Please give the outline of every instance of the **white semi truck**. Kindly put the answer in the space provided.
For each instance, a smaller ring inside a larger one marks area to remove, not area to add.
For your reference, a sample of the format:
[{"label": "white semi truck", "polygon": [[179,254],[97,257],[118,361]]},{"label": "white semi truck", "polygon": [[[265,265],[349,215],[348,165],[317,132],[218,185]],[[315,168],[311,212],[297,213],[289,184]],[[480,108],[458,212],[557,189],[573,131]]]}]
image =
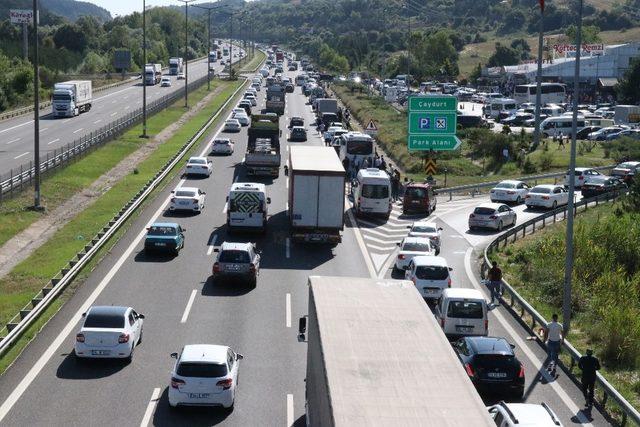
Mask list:
[{"label": "white semi truck", "polygon": [[162,73],[162,65],[158,63],[154,64],[145,64],[144,79],[144,85],[154,85],[159,83],[161,79]]},{"label": "white semi truck", "polygon": [[169,59],[169,67],[170,75],[178,75],[178,74],[183,72],[183,58],[179,57],[174,57]]},{"label": "white semi truck", "polygon": [[289,213],[291,234],[293,241],[328,243],[341,243],[341,232],[344,227],[345,189],[345,170],[336,153],[332,147],[311,146],[307,147],[299,147],[291,146],[290,151],[288,177],[289,181]]},{"label": "white semi truck", "polygon": [[415,426],[481,427],[496,426],[448,340],[413,283],[405,280],[310,276],[309,281],[308,316],[299,320],[299,340],[307,342],[306,397],[306,426],[338,427]]},{"label": "white semi truck", "polygon": [[76,116],[83,112],[90,110],[92,101],[92,82],[88,80],[77,80],[58,83],[54,84],[54,89],[52,103],[52,112],[54,117],[71,117]]}]

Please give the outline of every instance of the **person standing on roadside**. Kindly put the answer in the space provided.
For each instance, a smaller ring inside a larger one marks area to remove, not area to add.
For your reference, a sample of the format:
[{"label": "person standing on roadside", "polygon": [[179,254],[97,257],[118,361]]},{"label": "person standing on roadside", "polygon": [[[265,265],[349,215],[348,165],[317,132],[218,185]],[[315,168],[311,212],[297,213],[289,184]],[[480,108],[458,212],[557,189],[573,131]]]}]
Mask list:
[{"label": "person standing on roadside", "polygon": [[558,361],[558,356],[564,340],[562,324],[558,323],[558,315],[554,313],[552,316],[552,321],[548,323],[544,331],[544,342],[546,343],[548,355],[547,360],[547,369],[551,372],[555,374]]},{"label": "person standing on roadside", "polygon": [[586,354],[581,357],[578,362],[578,367],[582,370],[581,382],[583,393],[585,397],[585,406],[589,408],[593,406],[594,398],[594,389],[597,371],[601,369],[600,363],[597,357],[593,356],[593,349],[587,349]]},{"label": "person standing on roadside", "polygon": [[391,183],[392,199],[394,202],[398,200],[399,194],[399,177],[396,170],[392,168],[391,175]]},{"label": "person standing on roadside", "polygon": [[492,261],[492,267],[488,271],[489,288],[491,296],[491,304],[499,305],[500,292],[502,284],[502,272],[498,265],[497,261]]}]

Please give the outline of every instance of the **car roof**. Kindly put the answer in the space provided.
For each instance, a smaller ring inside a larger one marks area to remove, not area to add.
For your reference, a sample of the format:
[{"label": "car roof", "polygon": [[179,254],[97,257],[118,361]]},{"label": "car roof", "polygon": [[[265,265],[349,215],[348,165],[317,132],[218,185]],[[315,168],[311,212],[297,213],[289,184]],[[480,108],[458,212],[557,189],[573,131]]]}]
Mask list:
[{"label": "car roof", "polygon": [[412,261],[415,265],[422,266],[433,266],[448,267],[447,261],[443,257],[430,255],[420,256],[414,257]]},{"label": "car roof", "polygon": [[482,203],[477,206],[477,208],[486,208],[497,209],[505,204],[501,203],[494,203],[488,202],[486,203]]},{"label": "car roof", "polygon": [[409,182],[411,183],[407,184],[407,188],[409,187],[413,187],[426,188],[431,187],[431,184],[422,182]]},{"label": "car roof", "polygon": [[501,181],[497,184],[507,183],[512,184],[516,184],[524,183],[523,181],[515,180],[502,180],[504,181]]},{"label": "car roof", "polygon": [[179,225],[178,223],[164,222],[156,222],[150,225],[153,227],[178,227]]},{"label": "car roof", "polygon": [[229,250],[233,250],[248,251],[252,245],[252,243],[230,242],[223,242],[220,249],[222,251]]},{"label": "car roof", "polygon": [[293,125],[292,130],[299,130],[306,131],[304,127],[302,126],[294,126]]},{"label": "car roof", "polygon": [[518,421],[518,426],[530,426],[535,427],[556,426],[560,424],[554,423],[549,413],[542,404],[512,403],[507,403],[505,404]]},{"label": "car roof", "polygon": [[554,189],[558,187],[562,187],[562,186],[554,184],[539,184],[532,188],[545,188]]},{"label": "car roof", "polygon": [[186,187],[182,186],[184,187],[179,187],[174,191],[179,191],[177,190],[184,191],[191,191],[198,192],[199,189],[196,187]]},{"label": "car roof", "polygon": [[436,228],[437,230],[437,226],[435,222],[431,220],[426,220],[428,221],[417,221],[412,224],[412,227],[419,226],[423,227],[428,226],[432,226]]},{"label": "car roof", "polygon": [[430,244],[430,239],[427,237],[414,237],[408,236],[404,238],[402,242],[403,244],[408,243],[415,243]]},{"label": "car roof", "polygon": [[227,352],[229,347],[220,345],[200,344],[193,344],[189,345],[185,345],[180,356],[180,362],[205,362],[220,364],[226,363],[227,357]]},{"label": "car roof", "polygon": [[500,337],[472,336],[464,338],[476,354],[513,354],[513,351],[509,343],[504,338]]},{"label": "car roof", "polygon": [[266,192],[266,188],[265,184],[261,183],[247,183],[245,182],[241,183],[237,183],[237,182],[232,184],[230,191],[255,190],[254,191],[262,192]]},{"label": "car roof", "polygon": [[91,306],[87,313],[91,313],[93,315],[119,315],[124,316],[124,315],[130,307],[118,306]]},{"label": "car roof", "polygon": [[484,296],[479,290],[467,288],[446,288],[443,292],[443,297],[447,296],[445,297],[460,299],[480,299],[484,300]]}]

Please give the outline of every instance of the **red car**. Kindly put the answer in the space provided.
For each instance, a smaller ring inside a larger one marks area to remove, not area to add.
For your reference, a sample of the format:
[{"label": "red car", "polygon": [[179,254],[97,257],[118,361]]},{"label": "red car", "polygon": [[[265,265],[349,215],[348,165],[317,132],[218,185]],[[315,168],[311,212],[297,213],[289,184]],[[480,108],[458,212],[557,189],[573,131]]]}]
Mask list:
[{"label": "red car", "polygon": [[428,215],[436,209],[436,204],[437,204],[435,192],[432,186],[427,183],[409,183],[405,189],[403,200],[403,213],[425,213]]}]

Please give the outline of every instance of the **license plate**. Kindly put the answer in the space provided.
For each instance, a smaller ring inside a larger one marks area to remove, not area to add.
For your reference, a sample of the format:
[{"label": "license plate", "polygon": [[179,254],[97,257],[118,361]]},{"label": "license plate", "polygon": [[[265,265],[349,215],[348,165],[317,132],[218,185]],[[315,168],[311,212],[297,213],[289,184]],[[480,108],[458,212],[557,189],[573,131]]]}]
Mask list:
[{"label": "license plate", "polygon": [[186,201],[179,201],[179,204],[182,205],[187,205],[190,203]]},{"label": "license plate", "polygon": [[420,204],[420,201],[415,200],[410,203],[414,204]]},{"label": "license plate", "polygon": [[460,331],[461,332],[471,332],[473,329],[473,327],[467,326],[456,326],[456,330]]},{"label": "license plate", "polygon": [[500,196],[504,196],[506,194],[503,192],[497,192],[496,194]]},{"label": "license plate", "polygon": [[157,242],[156,244],[155,242],[155,246],[163,247],[166,246],[166,243],[161,242]]},{"label": "license plate", "polygon": [[328,236],[327,234],[312,234],[307,236],[307,240],[312,242],[316,242],[323,241],[327,240]]},{"label": "license plate", "polygon": [[210,397],[210,393],[189,393],[189,398],[196,399],[205,399]]},{"label": "license plate", "polygon": [[440,289],[427,288],[423,288],[423,291],[428,294],[434,294],[438,292],[439,290]]},{"label": "license plate", "polygon": [[492,378],[506,378],[507,376],[507,374],[503,372],[489,372],[488,374],[487,372],[487,377]]},{"label": "license plate", "polygon": [[93,355],[109,355],[110,353],[110,351],[108,350],[92,350],[91,353]]}]

